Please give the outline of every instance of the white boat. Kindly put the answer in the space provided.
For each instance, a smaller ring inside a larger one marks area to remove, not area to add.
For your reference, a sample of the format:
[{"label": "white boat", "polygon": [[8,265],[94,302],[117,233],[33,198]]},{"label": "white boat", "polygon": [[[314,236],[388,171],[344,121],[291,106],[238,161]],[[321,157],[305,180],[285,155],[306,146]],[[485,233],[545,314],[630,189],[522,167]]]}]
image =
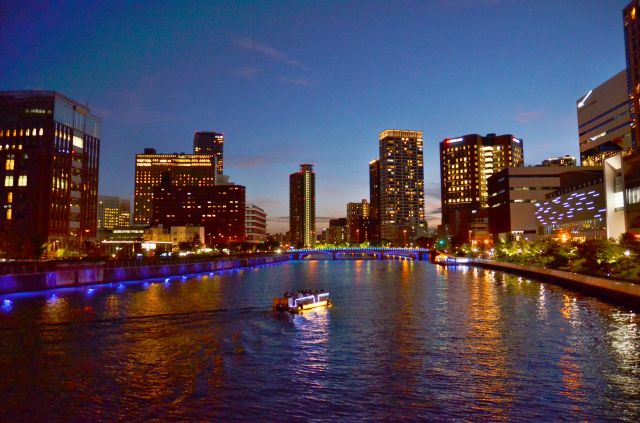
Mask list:
[{"label": "white boat", "polygon": [[273,298],[273,309],[276,311],[287,311],[291,313],[300,313],[304,311],[320,307],[331,307],[332,305],[328,292],[318,292],[320,293],[309,294],[287,293],[282,297]]}]

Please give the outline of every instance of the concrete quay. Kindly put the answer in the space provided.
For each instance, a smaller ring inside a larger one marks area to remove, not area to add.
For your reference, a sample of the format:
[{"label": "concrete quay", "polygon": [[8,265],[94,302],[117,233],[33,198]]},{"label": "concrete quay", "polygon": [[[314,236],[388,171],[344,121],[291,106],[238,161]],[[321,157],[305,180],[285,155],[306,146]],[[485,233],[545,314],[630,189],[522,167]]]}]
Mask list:
[{"label": "concrete quay", "polygon": [[0,275],[0,294],[4,294],[97,284],[101,284],[166,277],[187,274],[193,274],[272,264],[291,260],[288,255],[267,256],[232,259],[218,259],[199,262],[175,263],[147,265],[114,267],[109,266],[108,262],[101,262],[86,264],[75,264],[67,267],[61,266],[53,270],[43,272]]},{"label": "concrete quay", "polygon": [[583,293],[617,304],[625,306],[640,311],[640,280],[638,284],[591,276],[553,269],[531,266],[527,266],[481,259],[470,259],[467,264],[479,267],[507,272],[555,284]]}]

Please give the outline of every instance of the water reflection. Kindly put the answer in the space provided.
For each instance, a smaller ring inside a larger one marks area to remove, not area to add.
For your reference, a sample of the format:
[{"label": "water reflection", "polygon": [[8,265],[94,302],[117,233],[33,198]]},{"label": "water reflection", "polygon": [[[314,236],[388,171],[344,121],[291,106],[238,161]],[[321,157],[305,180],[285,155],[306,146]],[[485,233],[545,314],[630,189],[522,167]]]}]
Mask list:
[{"label": "water reflection", "polygon": [[[638,314],[547,284],[476,268],[446,268],[409,260],[340,260],[297,262],[245,272],[217,272],[212,275],[153,280],[100,287],[41,293],[7,297],[11,307],[0,312],[0,370],[4,389],[0,391],[6,421],[160,420],[193,421],[264,420],[268,421],[334,419],[339,421],[456,420],[639,420],[640,339]],[[336,306],[299,315],[271,313],[271,298],[285,291],[321,288],[329,290]]]},{"label": "water reflection", "polygon": [[324,398],[323,390],[327,387],[326,380],[326,372],[328,368],[329,331],[330,317],[329,309],[322,308],[292,316],[292,320],[295,328],[291,347],[293,352],[292,361],[292,371],[291,375],[293,385],[297,387],[297,398],[304,404],[310,401]]},{"label": "water reflection", "polygon": [[470,378],[468,382],[476,385],[474,392],[477,409],[496,418],[503,419],[507,417],[513,396],[513,391],[508,379],[509,364],[507,358],[507,350],[502,342],[504,338],[501,311],[496,293],[495,279],[493,273],[489,273],[471,278],[469,314],[466,324],[465,345],[463,354],[468,364],[466,369]]}]

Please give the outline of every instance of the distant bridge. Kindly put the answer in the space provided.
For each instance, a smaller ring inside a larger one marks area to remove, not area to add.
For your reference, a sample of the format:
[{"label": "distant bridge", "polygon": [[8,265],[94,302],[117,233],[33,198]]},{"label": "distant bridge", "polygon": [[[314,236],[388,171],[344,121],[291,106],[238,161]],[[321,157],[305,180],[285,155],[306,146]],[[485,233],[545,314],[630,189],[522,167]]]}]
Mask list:
[{"label": "distant bridge", "polygon": [[329,248],[307,249],[292,249],[288,251],[292,259],[299,260],[308,259],[322,260],[346,258],[377,259],[406,258],[416,260],[429,260],[430,256],[430,250],[421,248],[395,248],[373,247],[346,247],[344,248]]}]

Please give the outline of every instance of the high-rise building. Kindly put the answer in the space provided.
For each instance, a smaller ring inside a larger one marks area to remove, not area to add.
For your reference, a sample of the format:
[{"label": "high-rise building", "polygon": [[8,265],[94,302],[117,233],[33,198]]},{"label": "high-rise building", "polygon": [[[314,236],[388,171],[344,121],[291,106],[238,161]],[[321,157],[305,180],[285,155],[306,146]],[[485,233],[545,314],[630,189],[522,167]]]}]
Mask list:
[{"label": "high-rise building", "polygon": [[66,242],[84,241],[96,237],[97,197],[100,142],[100,120],[90,112],[88,107],[52,91],[0,91],[0,177],[4,181],[0,185],[0,201],[3,207],[0,214],[0,231],[2,235],[2,249],[17,257],[38,256],[45,242],[49,251],[55,250]]},{"label": "high-rise building", "polygon": [[370,241],[379,242],[381,238],[380,227],[380,203],[381,199],[380,182],[380,159],[376,159],[369,162],[370,199],[369,222],[369,235]]},{"label": "high-rise building", "polygon": [[115,228],[122,228],[130,225],[130,201],[131,200],[114,196],[98,196],[98,202],[97,227],[99,231],[104,230],[111,230]]},{"label": "high-rise building", "polygon": [[168,171],[163,176],[162,184],[153,188],[153,207],[152,220],[153,226],[161,225],[166,228],[177,226],[200,226],[205,228],[205,243],[209,245],[232,242],[243,242],[245,235],[245,187],[240,185],[194,186],[174,186]]},{"label": "high-rise building", "polygon": [[214,156],[216,171],[217,174],[222,175],[224,168],[223,154],[224,140],[224,133],[201,131],[194,134],[193,147],[193,153],[197,155],[209,155]]},{"label": "high-rise building", "polygon": [[488,197],[487,180],[489,176],[509,166],[516,167],[524,165],[523,141],[509,134],[503,135],[489,134],[485,137],[475,134],[471,134],[460,137],[442,140],[440,147],[442,221],[454,242],[460,243],[469,241],[469,232],[473,223],[488,222]]},{"label": "high-rise building", "polygon": [[339,218],[337,219],[330,219],[327,237],[327,243],[337,245],[339,245],[347,241],[347,218]]},{"label": "high-rise building", "polygon": [[290,238],[292,245],[298,247],[314,247],[316,238],[315,233],[315,175],[312,164],[301,164],[299,172],[290,174]]},{"label": "high-rise building", "polygon": [[549,158],[542,161],[541,166],[546,167],[561,166],[568,167],[572,167],[576,166],[576,158],[569,155],[564,155],[566,156]]},{"label": "high-rise building", "polygon": [[355,202],[347,203],[347,239],[349,243],[355,243],[359,244],[369,240],[369,236],[368,232],[369,228],[369,222],[370,206],[366,199],[364,199],[360,202]]},{"label": "high-rise building", "polygon": [[151,222],[153,211],[153,189],[161,184],[163,173],[169,172],[172,185],[177,187],[198,186],[202,187],[214,186],[216,177],[212,160],[212,156],[208,155],[175,153],[171,154],[158,154],[155,149],[145,148],[144,153],[136,155],[134,203],[134,224],[146,225]]},{"label": "high-rise building", "polygon": [[424,204],[423,131],[407,130],[395,130],[391,129],[379,132],[379,141],[380,203],[381,238],[389,241],[396,245],[405,245],[414,241],[420,231],[420,226],[426,227]]},{"label": "high-rise building", "polygon": [[590,90],[576,101],[576,107],[578,123],[580,158],[582,166],[601,166],[606,158],[631,148],[632,144],[632,120],[630,114],[630,101],[627,86],[627,76],[625,71],[621,71],[611,78],[597,87]]},{"label": "high-rise building", "polygon": [[626,67],[626,77],[628,98],[630,101],[629,109],[632,129],[631,142],[631,150],[637,150],[640,144],[640,122],[638,122],[640,114],[640,15],[640,0],[632,0],[623,10],[624,33],[625,37]]},{"label": "high-rise building", "polygon": [[250,243],[263,243],[266,239],[266,229],[267,215],[262,208],[254,204],[247,204],[245,212],[245,229],[246,233],[245,240]]}]

